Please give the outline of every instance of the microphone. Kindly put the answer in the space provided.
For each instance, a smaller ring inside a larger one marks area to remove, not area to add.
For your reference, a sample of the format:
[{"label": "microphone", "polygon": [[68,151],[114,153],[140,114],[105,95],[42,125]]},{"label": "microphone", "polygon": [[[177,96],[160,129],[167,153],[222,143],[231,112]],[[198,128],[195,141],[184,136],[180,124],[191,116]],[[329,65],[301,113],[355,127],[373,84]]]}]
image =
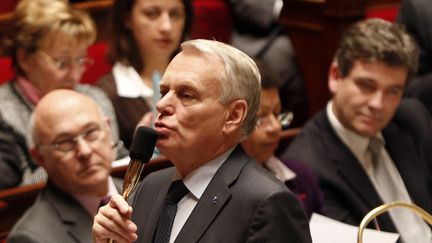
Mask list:
[{"label": "microphone", "polygon": [[132,194],[141,178],[143,168],[149,161],[153,154],[154,150],[157,140],[158,136],[157,132],[153,129],[145,126],[139,126],[131,144],[129,156],[131,159],[128,166],[124,180],[123,187],[123,191],[122,195],[125,200],[128,200],[129,196]]},{"label": "microphone", "polygon": [[[127,201],[129,197],[133,192],[141,179],[142,171],[144,167],[149,161],[153,154],[154,150],[157,140],[158,136],[157,132],[153,129],[145,126],[140,126],[137,130],[133,139],[130,149],[129,156],[131,159],[128,166],[124,180],[122,197]],[[109,238],[108,243],[113,243],[115,240]]]}]

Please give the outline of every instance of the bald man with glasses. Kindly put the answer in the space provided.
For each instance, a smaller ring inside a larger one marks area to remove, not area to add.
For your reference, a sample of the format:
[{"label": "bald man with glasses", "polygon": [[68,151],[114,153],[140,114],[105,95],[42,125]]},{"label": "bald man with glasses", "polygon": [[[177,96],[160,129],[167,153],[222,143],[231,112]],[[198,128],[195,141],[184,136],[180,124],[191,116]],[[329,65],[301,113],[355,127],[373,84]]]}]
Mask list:
[{"label": "bald man with glasses", "polygon": [[113,180],[110,176],[112,162],[116,156],[115,147],[111,137],[110,121],[103,113],[101,109],[92,98],[72,90],[64,90],[60,89],[51,92],[44,96],[36,107],[31,119],[31,126],[33,142],[32,154],[36,161],[47,171],[49,179],[45,188],[40,194],[34,205],[30,208],[14,227],[6,242],[91,242],[91,233],[93,218],[96,214],[101,203],[111,196],[117,194],[120,189],[121,183],[114,184]]}]

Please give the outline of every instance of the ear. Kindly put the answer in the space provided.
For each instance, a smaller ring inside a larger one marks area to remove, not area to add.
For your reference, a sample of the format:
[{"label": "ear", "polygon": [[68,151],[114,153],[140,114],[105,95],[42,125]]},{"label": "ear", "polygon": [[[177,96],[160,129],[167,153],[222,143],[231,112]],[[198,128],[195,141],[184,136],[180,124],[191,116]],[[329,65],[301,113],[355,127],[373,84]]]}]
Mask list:
[{"label": "ear", "polygon": [[17,59],[18,65],[25,73],[29,72],[31,64],[30,63],[30,55],[24,50],[20,48],[20,49],[17,50]]},{"label": "ear", "polygon": [[248,106],[246,101],[244,100],[235,100],[230,104],[228,108],[228,112],[226,115],[226,120],[224,125],[221,131],[225,134],[229,134],[237,130],[242,126],[247,114],[247,110]]},{"label": "ear", "polygon": [[333,62],[330,67],[329,69],[328,80],[328,86],[331,93],[333,94],[337,92],[339,81],[340,83],[341,76],[339,68],[336,62]]},{"label": "ear", "polygon": [[30,150],[30,152],[33,158],[41,167],[45,168],[45,161],[42,155],[36,147],[32,147]]}]

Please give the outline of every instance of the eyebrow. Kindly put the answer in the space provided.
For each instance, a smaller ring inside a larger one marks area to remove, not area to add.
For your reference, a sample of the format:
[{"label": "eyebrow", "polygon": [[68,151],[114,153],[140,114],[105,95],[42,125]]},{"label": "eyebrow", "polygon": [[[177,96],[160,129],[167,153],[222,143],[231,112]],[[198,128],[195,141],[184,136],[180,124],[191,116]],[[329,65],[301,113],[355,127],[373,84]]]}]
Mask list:
[{"label": "eyebrow", "polygon": [[53,140],[53,142],[55,142],[62,139],[66,138],[70,138],[78,135],[85,131],[89,130],[90,129],[96,128],[99,124],[95,122],[90,122],[83,126],[80,132],[76,134],[77,133],[67,132],[62,132],[56,136]]}]

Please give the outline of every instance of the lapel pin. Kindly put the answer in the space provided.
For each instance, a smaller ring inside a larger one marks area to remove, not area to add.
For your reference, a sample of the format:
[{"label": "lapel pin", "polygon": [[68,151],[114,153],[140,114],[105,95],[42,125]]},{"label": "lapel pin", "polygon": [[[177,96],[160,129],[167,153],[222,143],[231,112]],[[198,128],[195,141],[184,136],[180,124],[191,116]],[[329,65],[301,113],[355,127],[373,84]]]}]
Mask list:
[{"label": "lapel pin", "polygon": [[218,200],[217,196],[214,196],[212,202],[213,205],[217,203],[217,198]]}]

